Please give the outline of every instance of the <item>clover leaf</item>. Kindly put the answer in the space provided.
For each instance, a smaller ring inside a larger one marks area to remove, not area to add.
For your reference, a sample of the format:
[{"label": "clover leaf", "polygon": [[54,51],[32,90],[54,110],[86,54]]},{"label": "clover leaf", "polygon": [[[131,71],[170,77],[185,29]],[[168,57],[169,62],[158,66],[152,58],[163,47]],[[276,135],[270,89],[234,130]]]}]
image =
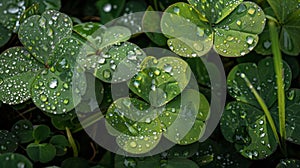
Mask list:
[{"label": "clover leaf", "polygon": [[180,55],[186,57],[192,57],[201,56],[207,53],[214,45],[214,49],[220,54],[224,56],[233,57],[243,56],[253,50],[258,41],[258,35],[263,31],[265,24],[265,17],[264,13],[259,6],[252,2],[242,2],[242,0],[228,1],[202,1],[188,0],[190,4],[179,2],[168,7],[162,17],[161,24],[162,31],[168,38],[169,36],[168,44],[171,50]]},{"label": "clover leaf", "polygon": [[[299,34],[300,26],[299,16],[300,12],[299,5],[300,7],[300,2],[296,0],[286,1],[287,0],[282,1],[278,0],[268,0],[269,5],[270,3],[271,9],[267,8],[265,9],[271,17],[276,18],[278,23],[277,25],[278,29],[280,45],[280,48],[285,54],[298,56],[300,52],[300,48],[298,44],[300,43],[300,38]],[[267,55],[271,54],[271,42],[268,28],[266,28],[262,34],[260,36],[263,40],[259,41],[258,47],[256,51],[261,54]]]},{"label": "clover leaf", "polygon": [[21,16],[26,7],[25,6],[25,1],[23,0],[8,0],[6,1],[1,1],[0,6],[0,11],[4,11],[2,13],[2,19],[0,20],[0,24],[1,24],[6,28],[9,30],[14,31],[12,30],[16,31],[18,29],[19,23],[19,19]]},{"label": "clover leaf", "polygon": [[80,39],[83,44],[83,49],[86,54],[85,54],[78,58],[78,61],[85,69],[93,72],[94,76],[98,78],[102,81],[110,83],[116,83],[123,82],[129,79],[139,70],[139,66],[145,57],[145,53],[138,46],[134,44],[129,42],[124,42],[130,38],[131,34],[130,30],[124,27],[120,26],[114,26],[106,28],[105,26],[99,24],[91,23],[84,23],[75,26],[74,30],[77,34],[77,38]]},{"label": "clover leaf", "polygon": [[[244,156],[251,159],[262,159],[272,154],[276,150],[277,144],[274,133],[266,116],[252,92],[254,88],[262,98],[269,109],[276,108],[277,106],[275,102],[277,101],[276,96],[276,85],[274,81],[276,81],[276,76],[274,71],[273,58],[267,58],[260,61],[257,65],[253,63],[243,63],[234,67],[229,74],[227,80],[228,84],[229,94],[236,99],[236,101],[228,103],[221,119],[221,131],[227,141],[235,144],[235,148]],[[289,87],[291,82],[291,71],[287,63],[283,62],[284,72],[284,81],[286,91]],[[272,118],[277,118],[273,114]],[[248,82],[244,81],[246,77]]]},{"label": "clover leaf", "polygon": [[193,143],[199,140],[204,132],[205,128],[205,122],[209,113],[209,106],[208,102],[204,96],[195,90],[189,89],[184,91],[181,95],[173,100],[164,107],[158,107],[150,106],[149,104],[134,98],[122,98],[118,99],[110,106],[106,115],[106,127],[111,134],[117,137],[116,141],[121,148],[127,152],[137,154],[145,153],[151,151],[159,142],[163,134],[168,139],[175,143],[185,145]]},{"label": "clover leaf", "polygon": [[158,107],[163,105],[167,103],[182,92],[187,85],[190,79],[191,71],[186,62],[181,59],[174,57],[164,57],[158,60],[155,58],[150,56],[145,58],[141,65],[141,71],[136,74],[129,82],[129,88],[137,95],[142,98],[153,106]]},{"label": "clover leaf", "polygon": [[17,136],[10,132],[6,130],[0,130],[0,154],[6,153],[9,152],[14,152],[17,148],[19,143],[18,142],[19,140]]},{"label": "clover leaf", "polygon": [[21,47],[12,47],[0,54],[0,75],[1,73],[0,82],[0,86],[1,90],[0,99],[3,103],[12,104],[17,104],[22,103],[30,99],[30,87],[37,73],[42,67],[30,54],[25,48]]},{"label": "clover leaf", "polygon": [[20,47],[10,48],[1,54],[1,81],[0,86],[3,91],[0,98],[4,103],[15,104],[21,103],[31,98],[36,105],[44,111],[55,114],[61,114],[70,111],[79,103],[81,95],[85,92],[85,81],[82,77],[83,70],[76,61],[76,57],[80,52],[80,42],[71,36],[72,30],[72,20],[66,15],[57,11],[49,10],[40,15],[34,15],[25,20],[20,26],[18,34],[21,41],[25,48]]}]

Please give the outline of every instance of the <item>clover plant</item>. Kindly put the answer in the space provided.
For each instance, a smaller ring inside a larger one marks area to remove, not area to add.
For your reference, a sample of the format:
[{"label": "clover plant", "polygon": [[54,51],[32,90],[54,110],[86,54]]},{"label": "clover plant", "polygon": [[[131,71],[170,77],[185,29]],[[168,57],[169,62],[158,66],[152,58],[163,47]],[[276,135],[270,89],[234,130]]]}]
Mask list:
[{"label": "clover plant", "polygon": [[[196,168],[201,167],[292,167],[300,167],[300,127],[299,118],[300,96],[299,71],[300,63],[298,58],[300,51],[299,38],[300,0],[247,0],[169,0],[161,1],[119,0],[71,1],[49,0],[0,0],[0,167],[12,167],[25,168],[40,167],[121,168],[134,167],[138,168],[159,167],[175,168],[186,167]],[[223,66],[217,68],[223,72],[227,85],[221,86],[213,82],[212,78],[221,76],[210,65],[219,58]],[[217,111],[213,108],[221,103],[213,100],[214,95],[221,99],[222,95],[227,97],[220,121],[216,117]],[[98,144],[99,140],[114,144],[115,151]],[[216,88],[224,88],[224,92],[215,93]],[[217,127],[211,127],[211,122],[219,122]],[[224,57],[211,57],[214,52]],[[134,12],[141,12],[137,17]],[[109,134],[102,134],[103,129]],[[214,132],[208,137],[207,132]],[[158,48],[163,50],[160,54]],[[158,153],[163,148],[167,149]]]}]

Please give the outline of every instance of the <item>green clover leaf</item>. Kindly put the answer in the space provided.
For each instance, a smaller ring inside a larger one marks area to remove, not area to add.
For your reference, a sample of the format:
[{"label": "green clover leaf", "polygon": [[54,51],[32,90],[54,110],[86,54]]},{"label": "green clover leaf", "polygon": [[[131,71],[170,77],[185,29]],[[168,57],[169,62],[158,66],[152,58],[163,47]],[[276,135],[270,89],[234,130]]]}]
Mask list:
[{"label": "green clover leaf", "polygon": [[[300,7],[300,2],[296,0],[289,0],[291,1],[283,0],[268,0],[269,5],[270,3],[271,9],[266,7],[265,11],[269,14],[269,16],[277,19],[277,24],[279,36],[280,46],[281,51],[285,53],[285,54],[297,56],[300,52],[300,45],[299,47],[300,39],[299,33],[300,29],[300,23],[299,18],[300,12],[299,5]],[[272,54],[271,47],[271,43],[268,26],[260,36],[263,39],[259,41],[257,50],[255,51],[261,54],[268,55]]]},{"label": "green clover leaf", "polygon": [[140,49],[137,45],[129,42],[124,42],[130,38],[131,34],[130,30],[124,27],[120,26],[106,27],[102,25],[88,22],[74,26],[74,30],[76,33],[75,37],[81,41],[84,45],[83,49],[86,54],[84,54],[78,58],[78,61],[85,69],[93,72],[94,76],[98,78],[102,81],[109,83],[116,83],[123,82],[129,79],[139,70],[139,66],[145,57],[146,57],[144,51]]},{"label": "green clover leaf", "polygon": [[[229,94],[237,100],[229,103],[226,108],[221,119],[221,131],[227,141],[235,144],[235,148],[244,156],[251,159],[262,159],[272,154],[276,150],[277,144],[274,133],[268,120],[252,91],[254,88],[264,101],[268,109],[276,109],[272,111],[277,111],[277,107],[276,103],[277,99],[276,89],[277,89],[275,72],[273,71],[274,67],[274,63],[272,58],[267,58],[260,61],[258,65],[251,63],[243,63],[234,67],[229,74],[227,79]],[[283,62],[285,90],[287,90],[291,83],[291,70],[287,63]],[[288,121],[296,119],[294,112],[290,112],[290,119],[287,119]],[[289,137],[298,138],[296,133],[290,132]],[[277,120],[276,112],[273,112],[271,117]],[[290,122],[290,127],[295,126],[296,122]],[[246,77],[248,82],[244,82]],[[287,109],[292,107],[287,106]],[[292,111],[291,109],[286,111]]]},{"label": "green clover leaf", "polygon": [[242,2],[241,0],[229,1],[208,1],[204,0],[200,1],[189,0],[189,4],[180,2],[172,5],[167,8],[162,18],[161,23],[162,32],[168,37],[169,37],[168,44],[171,50],[180,55],[186,57],[193,57],[205,55],[214,45],[214,49],[221,55],[229,57],[236,57],[245,55],[254,49],[258,41],[258,35],[263,31],[265,24],[265,17],[264,13],[259,6],[252,2]]}]

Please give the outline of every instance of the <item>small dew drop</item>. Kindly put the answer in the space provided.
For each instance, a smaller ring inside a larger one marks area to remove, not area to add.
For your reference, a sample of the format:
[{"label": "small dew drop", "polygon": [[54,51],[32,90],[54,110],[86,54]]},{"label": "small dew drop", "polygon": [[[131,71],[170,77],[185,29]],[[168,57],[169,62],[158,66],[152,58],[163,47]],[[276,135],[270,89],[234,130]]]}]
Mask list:
[{"label": "small dew drop", "polygon": [[111,11],[112,9],[112,5],[110,3],[106,3],[108,4],[105,4],[103,8],[104,12],[108,12],[107,13]]}]

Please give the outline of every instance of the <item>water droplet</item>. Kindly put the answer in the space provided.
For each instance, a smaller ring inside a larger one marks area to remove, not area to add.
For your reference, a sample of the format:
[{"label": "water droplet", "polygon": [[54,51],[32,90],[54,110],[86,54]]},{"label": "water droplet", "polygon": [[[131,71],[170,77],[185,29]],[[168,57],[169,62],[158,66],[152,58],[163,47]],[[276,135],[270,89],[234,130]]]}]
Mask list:
[{"label": "water droplet", "polygon": [[46,19],[43,17],[41,17],[39,21],[39,26],[43,28],[47,28],[45,27]]},{"label": "water droplet", "polygon": [[246,77],[244,73],[241,73],[240,76],[241,78],[245,78]]},{"label": "water droplet", "polygon": [[250,45],[253,44],[254,40],[255,39],[251,36],[247,36],[246,38],[246,42]]},{"label": "water droplet", "polygon": [[134,148],[137,147],[137,143],[133,141],[131,142],[130,143],[130,147]]},{"label": "water droplet", "polygon": [[241,20],[237,20],[236,23],[239,27],[240,26],[242,25],[242,21]]},{"label": "water droplet", "polygon": [[247,8],[246,7],[244,4],[240,4],[238,8],[237,14],[238,12],[239,14],[244,12],[244,10],[245,12]]},{"label": "water droplet", "polygon": [[289,100],[293,100],[295,96],[295,90],[291,90],[290,92],[289,90],[287,97]]},{"label": "water droplet", "polygon": [[248,14],[252,16],[254,15],[256,11],[255,8],[251,7],[248,9]]},{"label": "water droplet", "polygon": [[164,67],[165,72],[170,73],[172,71],[173,67],[169,64],[165,64]]},{"label": "water droplet", "polygon": [[0,78],[0,85],[4,82],[2,78]]},{"label": "water droplet", "polygon": [[103,73],[103,77],[106,79],[110,79],[111,77],[111,72],[108,70],[104,70]]},{"label": "water droplet", "polygon": [[99,64],[104,64],[106,60],[105,58],[100,58],[98,61]]},{"label": "water droplet", "polygon": [[47,35],[50,37],[54,36],[53,35],[53,31],[50,27],[47,31]]},{"label": "water droplet", "polygon": [[42,102],[46,102],[48,99],[46,95],[42,94],[41,96],[40,94],[40,99]]},{"label": "water droplet", "polygon": [[25,163],[21,162],[20,161],[17,165],[17,168],[25,168]]},{"label": "water droplet", "polygon": [[159,71],[158,69],[154,71],[154,73],[156,76],[160,75],[160,69]]},{"label": "water droplet", "polygon": [[64,89],[68,89],[69,87],[70,86],[66,83],[64,83],[63,86]]},{"label": "water droplet", "polygon": [[176,7],[174,7],[173,10],[174,13],[178,15],[180,11],[180,8]]},{"label": "water droplet", "polygon": [[70,102],[69,101],[68,99],[64,99],[63,103],[66,105]]},{"label": "water droplet", "polygon": [[136,88],[138,88],[140,84],[138,81],[134,81],[133,84]]},{"label": "water droplet", "polygon": [[1,145],[0,149],[3,151],[7,150],[7,148],[5,146]]},{"label": "water droplet", "polygon": [[227,41],[231,41],[235,39],[234,38],[233,36],[227,36],[226,40],[227,38]]},{"label": "water droplet", "polygon": [[112,5],[110,3],[106,3],[108,4],[105,4],[103,8],[104,12],[110,12],[112,9]]},{"label": "water droplet", "polygon": [[12,4],[12,6],[11,4],[8,8],[8,12],[12,14],[15,14],[19,12],[19,7]]},{"label": "water droplet", "polygon": [[51,89],[55,89],[58,85],[58,80],[54,78],[51,78],[53,79],[49,82],[49,86]]},{"label": "water droplet", "polygon": [[245,51],[241,51],[240,55],[243,56],[247,53]]},{"label": "water droplet", "polygon": [[271,41],[267,40],[263,42],[263,46],[265,49],[269,49],[271,46]]}]

